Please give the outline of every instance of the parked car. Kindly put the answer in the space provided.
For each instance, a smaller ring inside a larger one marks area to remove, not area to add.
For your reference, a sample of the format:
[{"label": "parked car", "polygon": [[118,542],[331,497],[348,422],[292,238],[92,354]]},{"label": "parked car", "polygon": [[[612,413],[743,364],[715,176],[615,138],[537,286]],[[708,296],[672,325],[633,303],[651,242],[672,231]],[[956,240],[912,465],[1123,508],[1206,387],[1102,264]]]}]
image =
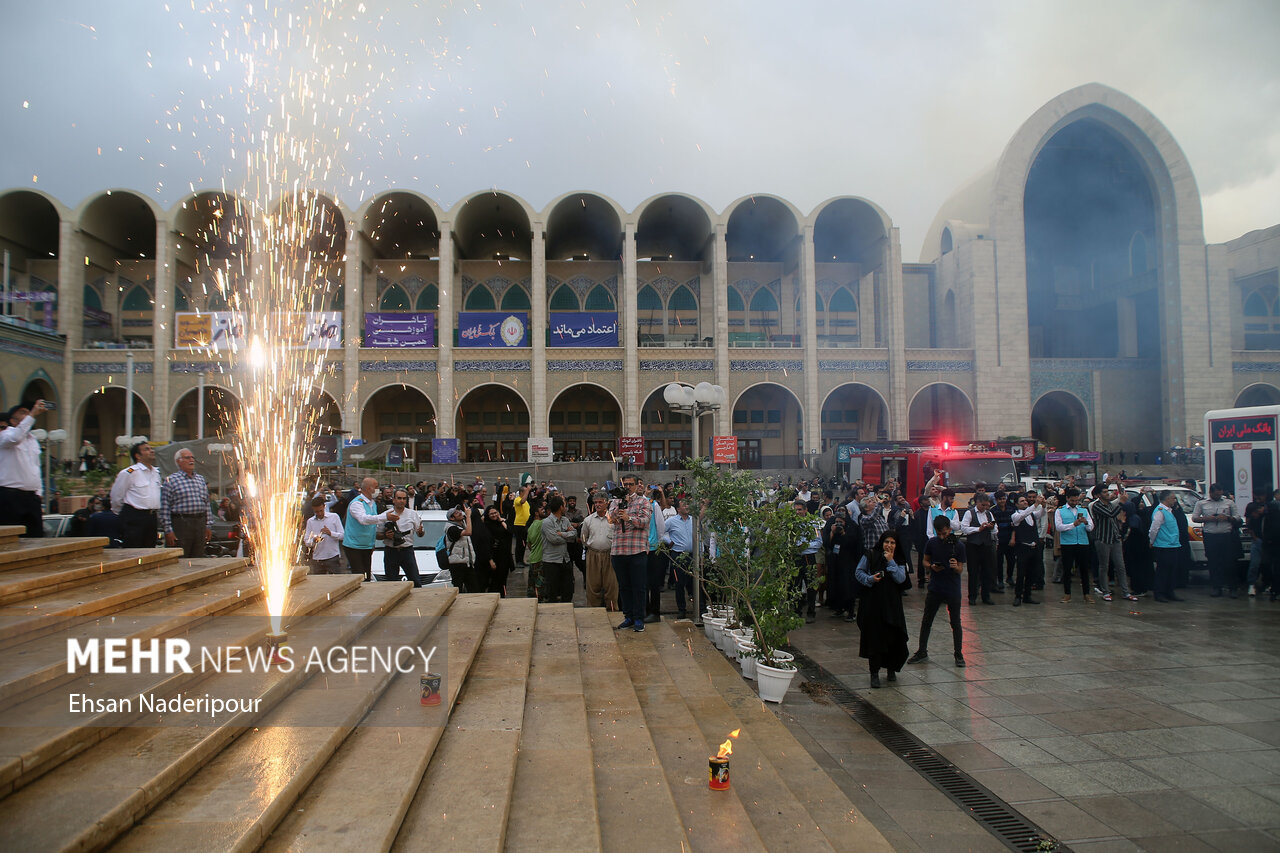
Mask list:
[{"label": "parked car", "polygon": [[[447,570],[441,571],[437,561],[435,547],[448,525],[447,512],[443,510],[419,510],[418,514],[422,518],[424,531],[422,536],[412,535],[414,555],[423,586],[443,587],[452,585],[451,578]],[[372,559],[372,572],[376,580],[385,580],[384,555],[385,542],[380,538],[375,541],[375,548]]]},{"label": "parked car", "polygon": [[69,535],[70,524],[72,517],[70,514],[48,514],[43,516],[43,520],[44,534],[46,538],[51,538],[64,537]]}]

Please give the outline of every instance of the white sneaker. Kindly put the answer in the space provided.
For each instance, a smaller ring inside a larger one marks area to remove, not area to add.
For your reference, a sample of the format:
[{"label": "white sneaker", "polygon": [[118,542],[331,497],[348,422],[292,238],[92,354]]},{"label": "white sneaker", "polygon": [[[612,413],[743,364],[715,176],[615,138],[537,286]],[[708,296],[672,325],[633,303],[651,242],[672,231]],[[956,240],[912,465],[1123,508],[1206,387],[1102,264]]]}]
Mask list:
[{"label": "white sneaker", "polygon": [[1247,595],[1251,597],[1255,597],[1257,593],[1255,585],[1249,585]]},{"label": "white sneaker", "polygon": [[1095,585],[1093,589],[1095,594],[1101,596],[1105,596],[1110,594],[1105,592],[1101,588]]}]

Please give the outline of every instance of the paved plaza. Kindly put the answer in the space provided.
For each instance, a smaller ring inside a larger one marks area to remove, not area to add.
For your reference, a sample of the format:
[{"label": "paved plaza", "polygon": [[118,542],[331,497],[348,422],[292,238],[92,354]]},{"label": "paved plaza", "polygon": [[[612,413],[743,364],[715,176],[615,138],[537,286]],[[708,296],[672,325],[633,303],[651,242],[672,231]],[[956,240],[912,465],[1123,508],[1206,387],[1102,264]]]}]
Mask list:
[{"label": "paved plaza", "polygon": [[[964,607],[966,669],[955,668],[944,610],[933,627],[929,662],[908,666],[896,685],[870,690],[866,662],[858,656],[858,627],[820,612],[817,622],[793,633],[791,644],[1059,841],[1078,851],[1259,851],[1280,849],[1280,607],[1263,599],[1209,598],[1207,588],[1191,587],[1183,604],[1108,602],[1063,604],[1055,587],[1039,593],[1041,606]],[[1005,850],[1002,843],[849,717],[815,685],[802,693],[793,690],[779,712],[856,805],[899,850]],[[904,601],[913,652],[925,596],[914,590]]]}]

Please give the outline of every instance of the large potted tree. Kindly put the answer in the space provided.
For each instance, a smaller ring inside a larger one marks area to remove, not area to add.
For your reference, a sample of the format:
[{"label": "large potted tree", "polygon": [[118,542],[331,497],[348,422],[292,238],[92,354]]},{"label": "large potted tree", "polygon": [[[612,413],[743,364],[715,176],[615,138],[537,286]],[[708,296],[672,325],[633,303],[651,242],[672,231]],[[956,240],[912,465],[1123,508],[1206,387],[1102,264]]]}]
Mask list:
[{"label": "large potted tree", "polygon": [[751,644],[743,650],[755,660],[755,672],[761,698],[780,703],[796,672],[791,656],[782,650],[789,632],[804,624],[796,609],[800,598],[797,555],[815,535],[813,518],[799,515],[789,502],[769,495],[763,481],[746,471],[719,468],[701,459],[688,463],[692,477],[692,496],[702,526],[714,539],[714,547],[705,565],[705,585],[721,602],[732,606],[736,619],[751,632]]}]

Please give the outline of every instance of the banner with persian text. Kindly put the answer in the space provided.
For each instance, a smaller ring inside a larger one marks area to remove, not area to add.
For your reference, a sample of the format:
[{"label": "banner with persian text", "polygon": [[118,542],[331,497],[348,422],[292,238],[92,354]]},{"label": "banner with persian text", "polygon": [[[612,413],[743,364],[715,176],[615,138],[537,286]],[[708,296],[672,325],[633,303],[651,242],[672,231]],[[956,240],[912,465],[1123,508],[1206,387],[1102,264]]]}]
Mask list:
[{"label": "banner with persian text", "polygon": [[549,326],[549,345],[553,347],[615,347],[619,345],[617,312],[551,312]]},{"label": "banner with persian text", "polygon": [[[238,312],[218,311],[214,312],[176,312],[175,317],[175,349],[226,352],[237,350],[247,345],[242,317]],[[297,321],[286,325],[291,337],[285,344],[291,348],[308,349],[325,349],[342,344],[342,312],[300,312],[293,315]]]},{"label": "banner with persian text", "polygon": [[459,346],[476,348],[493,347],[529,347],[528,312],[460,312],[458,316]]},{"label": "banner with persian text", "polygon": [[396,313],[384,312],[370,312],[365,314],[365,331],[363,347],[374,348],[435,347],[435,317],[433,313],[427,312]]}]

